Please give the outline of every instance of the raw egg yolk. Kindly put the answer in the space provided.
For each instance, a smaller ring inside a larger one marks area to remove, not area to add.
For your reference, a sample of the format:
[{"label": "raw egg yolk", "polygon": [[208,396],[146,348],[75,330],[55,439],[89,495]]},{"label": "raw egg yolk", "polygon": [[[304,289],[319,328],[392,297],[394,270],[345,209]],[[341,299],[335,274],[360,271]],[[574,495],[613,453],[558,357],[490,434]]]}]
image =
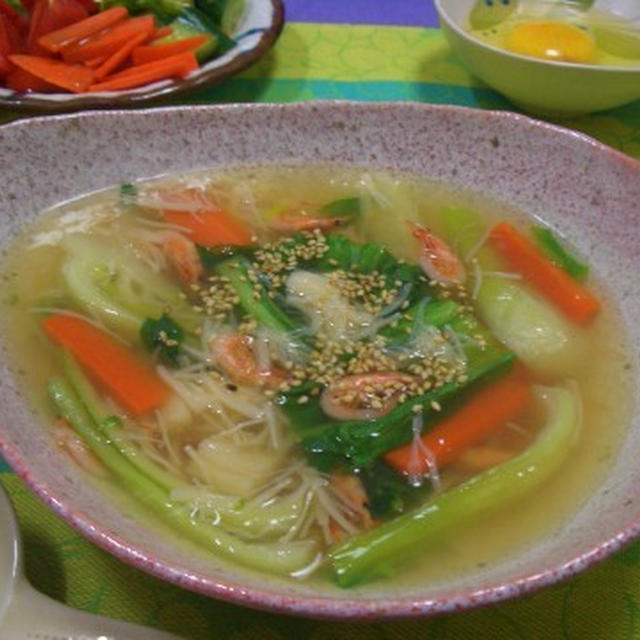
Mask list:
[{"label": "raw egg yolk", "polygon": [[572,25],[558,22],[530,22],[516,25],[509,33],[506,40],[506,48],[513,52],[527,56],[562,61],[581,63],[587,63],[593,61],[595,54],[595,42],[586,32]]}]

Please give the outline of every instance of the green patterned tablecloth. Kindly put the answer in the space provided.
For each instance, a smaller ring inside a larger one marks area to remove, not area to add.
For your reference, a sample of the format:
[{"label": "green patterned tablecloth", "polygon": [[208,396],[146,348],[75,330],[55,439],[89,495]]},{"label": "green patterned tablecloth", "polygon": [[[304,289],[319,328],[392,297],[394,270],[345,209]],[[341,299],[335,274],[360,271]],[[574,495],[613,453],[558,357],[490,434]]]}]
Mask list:
[{"label": "green patterned tablecloth", "polygon": [[[75,607],[176,632],[190,639],[242,640],[253,637],[266,640],[309,639],[316,640],[403,639],[412,638],[476,640],[487,639],[563,638],[571,640],[640,638],[640,542],[572,580],[521,600],[470,612],[437,618],[368,624],[320,622],[266,614],[216,602],[163,583],[130,568],[91,545],[43,507],[0,459],[0,478],[16,504],[25,541],[27,574],[39,590]],[[332,25],[295,22],[289,23],[275,49],[256,66],[224,84],[195,93],[182,103],[205,103],[247,101],[282,102],[317,99],[388,100],[411,100],[499,109],[511,108],[504,98],[475,81],[452,56],[439,30],[433,28]],[[568,126],[581,130],[640,159],[640,102],[616,110],[564,122]],[[5,121],[17,114],[1,114]]]}]

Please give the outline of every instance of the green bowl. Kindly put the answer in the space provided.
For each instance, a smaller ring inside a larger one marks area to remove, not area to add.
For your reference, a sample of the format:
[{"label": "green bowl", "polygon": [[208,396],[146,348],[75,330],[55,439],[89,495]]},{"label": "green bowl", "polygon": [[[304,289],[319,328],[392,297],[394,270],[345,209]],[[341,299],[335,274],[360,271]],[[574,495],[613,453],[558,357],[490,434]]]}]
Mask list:
[{"label": "green bowl", "polygon": [[480,41],[468,33],[468,16],[476,0],[434,0],[442,28],[452,49],[471,72],[480,79],[526,111],[541,115],[568,117],[620,106],[640,98],[640,67],[617,67],[557,62],[535,59],[508,52]]}]

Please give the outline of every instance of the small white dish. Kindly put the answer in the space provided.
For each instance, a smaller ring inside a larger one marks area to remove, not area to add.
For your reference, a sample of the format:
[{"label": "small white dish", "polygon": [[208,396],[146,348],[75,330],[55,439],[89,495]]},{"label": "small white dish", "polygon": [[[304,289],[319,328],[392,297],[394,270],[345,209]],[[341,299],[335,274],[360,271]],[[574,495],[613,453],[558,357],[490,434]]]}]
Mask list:
[{"label": "small white dish", "polygon": [[435,0],[435,5],[445,35],[452,49],[464,64],[473,74],[524,110],[536,114],[558,117],[568,117],[617,107],[640,98],[640,66],[618,67],[551,61],[527,57],[498,48],[475,38],[467,31],[469,14],[477,0]]}]

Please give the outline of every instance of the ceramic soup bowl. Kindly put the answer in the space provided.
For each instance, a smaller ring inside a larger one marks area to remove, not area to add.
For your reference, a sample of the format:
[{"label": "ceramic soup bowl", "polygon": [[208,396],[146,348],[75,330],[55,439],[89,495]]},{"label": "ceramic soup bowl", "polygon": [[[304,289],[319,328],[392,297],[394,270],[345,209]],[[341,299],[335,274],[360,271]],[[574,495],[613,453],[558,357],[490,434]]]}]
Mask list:
[{"label": "ceramic soup bowl", "polygon": [[[0,241],[3,245],[43,209],[76,196],[136,178],[230,165],[335,163],[403,171],[503,201],[546,221],[570,238],[593,265],[598,276],[618,295],[614,302],[629,333],[630,362],[640,362],[640,279],[629,276],[640,271],[640,163],[587,137],[515,114],[406,103],[366,104],[324,102],[289,105],[236,105],[86,113],[18,122],[0,128],[0,208],[3,218]],[[404,586],[401,581],[383,580],[347,591],[326,582],[292,582],[252,573],[180,541],[168,528],[145,517],[125,499],[90,482],[57,448],[43,418],[30,405],[7,359],[10,346],[2,335],[0,363],[0,451],[33,491],[54,511],[88,539],[124,561],[159,578],[226,601],[285,613],[318,617],[367,619],[442,613],[514,597],[573,575],[615,551],[640,533],[640,469],[636,463],[640,446],[640,414],[636,411],[604,477],[573,512],[520,553],[465,572]]]}]

